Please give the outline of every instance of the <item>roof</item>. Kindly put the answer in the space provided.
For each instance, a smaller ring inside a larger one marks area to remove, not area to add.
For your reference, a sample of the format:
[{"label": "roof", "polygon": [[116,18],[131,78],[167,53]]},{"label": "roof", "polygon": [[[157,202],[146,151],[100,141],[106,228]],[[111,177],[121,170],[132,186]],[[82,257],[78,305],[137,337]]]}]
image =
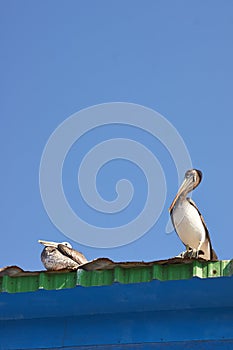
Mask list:
[{"label": "roof", "polygon": [[232,261],[210,262],[175,258],[166,260],[150,262],[131,262],[117,263],[107,259],[98,259],[88,263],[73,271],[24,271],[15,265],[0,270],[1,280],[0,309],[0,348],[12,350],[25,349],[94,349],[159,349],[164,348],[175,349],[233,349],[232,327],[233,321],[233,303],[232,292],[233,288]]},{"label": "roof", "polygon": [[115,262],[106,258],[100,258],[80,266],[77,270],[41,271],[25,271],[16,266],[10,266],[0,269],[0,291],[9,293],[26,292],[36,291],[41,289],[50,290],[57,290],[69,288],[73,288],[77,286],[90,287],[111,285],[115,283],[127,284],[149,282],[155,280],[163,281],[176,280],[183,280],[190,279],[194,277],[204,278],[202,279],[230,276],[233,274],[233,260],[223,260],[213,262],[202,260],[175,258],[164,260],[148,262]]}]

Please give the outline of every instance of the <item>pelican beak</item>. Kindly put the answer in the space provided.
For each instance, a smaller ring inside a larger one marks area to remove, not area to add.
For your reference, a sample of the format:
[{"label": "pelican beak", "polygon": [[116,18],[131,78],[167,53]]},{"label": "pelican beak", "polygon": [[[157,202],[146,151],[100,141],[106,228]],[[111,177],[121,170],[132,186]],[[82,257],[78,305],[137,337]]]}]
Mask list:
[{"label": "pelican beak", "polygon": [[38,240],[38,243],[40,243],[44,245],[45,246],[49,246],[56,247],[56,249],[59,243],[55,242],[48,241],[42,240]]},{"label": "pelican beak", "polygon": [[178,191],[170,207],[169,208],[169,212],[171,212],[175,205],[179,197],[184,193],[188,194],[187,193],[193,188],[190,188],[193,182],[192,178],[191,177],[189,178],[185,178]]}]

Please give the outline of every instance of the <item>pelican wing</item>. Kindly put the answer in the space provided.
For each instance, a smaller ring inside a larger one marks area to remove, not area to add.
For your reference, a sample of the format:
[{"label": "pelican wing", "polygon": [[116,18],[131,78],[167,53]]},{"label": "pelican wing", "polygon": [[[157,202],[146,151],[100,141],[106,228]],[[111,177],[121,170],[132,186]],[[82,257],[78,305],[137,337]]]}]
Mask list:
[{"label": "pelican wing", "polygon": [[72,248],[67,247],[67,246],[62,244],[58,244],[58,247],[57,247],[59,251],[60,252],[64,255],[68,257],[77,263],[81,265],[82,264],[87,263],[88,261],[85,256],[81,253]]},{"label": "pelican wing", "polygon": [[215,261],[219,259],[218,258],[214,250],[213,250],[210,238],[209,232],[203,217],[194,201],[190,198],[187,198],[187,199],[192,206],[194,206],[198,213],[205,229],[206,233],[206,239],[205,241],[200,248],[200,250],[202,250],[205,256],[209,247],[210,253],[210,259],[211,261]]}]

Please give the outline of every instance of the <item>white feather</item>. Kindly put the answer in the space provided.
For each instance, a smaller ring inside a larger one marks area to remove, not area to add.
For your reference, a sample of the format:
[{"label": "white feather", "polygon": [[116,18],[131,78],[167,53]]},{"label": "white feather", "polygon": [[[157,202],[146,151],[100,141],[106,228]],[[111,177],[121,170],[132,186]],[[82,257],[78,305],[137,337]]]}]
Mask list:
[{"label": "white feather", "polygon": [[206,236],[205,228],[203,224],[199,214],[196,208],[187,201],[189,200],[180,201],[178,200],[173,210],[172,215],[175,228],[178,235],[183,243],[194,249],[199,249],[200,245],[204,243]]}]

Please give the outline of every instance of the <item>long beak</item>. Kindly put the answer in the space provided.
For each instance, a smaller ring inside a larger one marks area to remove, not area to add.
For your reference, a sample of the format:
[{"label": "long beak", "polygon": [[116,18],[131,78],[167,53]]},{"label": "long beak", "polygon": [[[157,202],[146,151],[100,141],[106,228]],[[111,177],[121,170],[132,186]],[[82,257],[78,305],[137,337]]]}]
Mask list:
[{"label": "long beak", "polygon": [[179,197],[183,194],[187,194],[190,190],[189,188],[192,183],[192,178],[186,179],[188,178],[185,178],[178,191],[170,207],[169,208],[169,212],[171,212],[177,201]]},{"label": "long beak", "polygon": [[56,249],[59,243],[55,242],[40,240],[37,241],[45,246],[49,246],[56,247]]}]

